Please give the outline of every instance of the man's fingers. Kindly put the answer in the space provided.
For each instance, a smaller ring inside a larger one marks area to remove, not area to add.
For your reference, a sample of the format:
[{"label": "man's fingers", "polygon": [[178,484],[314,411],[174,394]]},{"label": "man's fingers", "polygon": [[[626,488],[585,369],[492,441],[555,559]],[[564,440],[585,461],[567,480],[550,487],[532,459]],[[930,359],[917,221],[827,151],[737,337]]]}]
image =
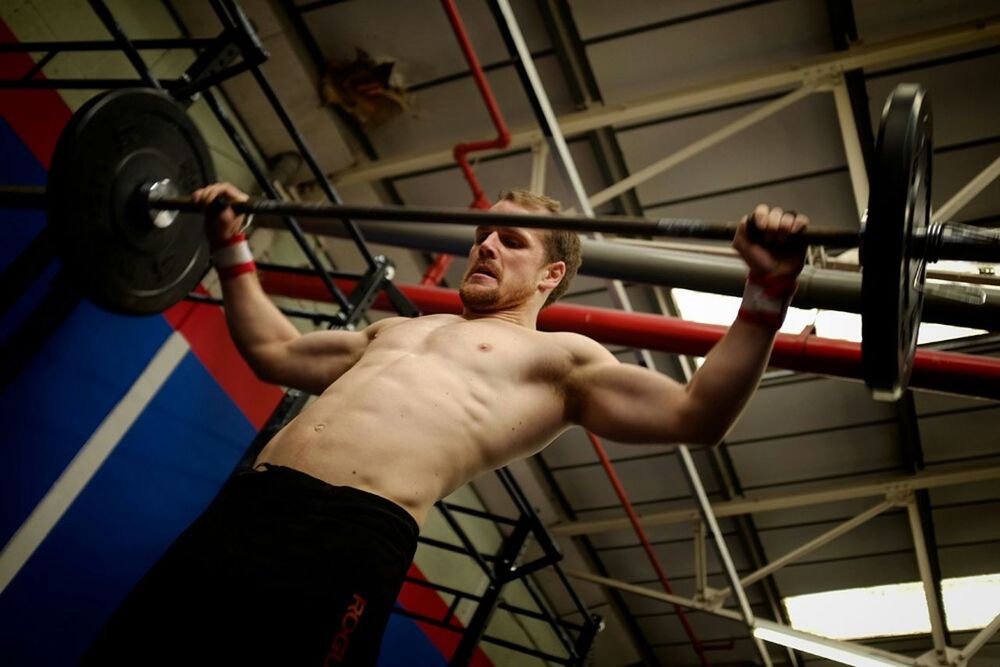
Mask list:
[{"label": "man's fingers", "polygon": [[784,212],[780,207],[775,207],[770,209],[767,216],[767,231],[773,234],[777,233],[781,227],[781,223]]},{"label": "man's fingers", "polygon": [[792,225],[792,233],[798,233],[804,231],[808,226],[810,222],[808,216],[797,214],[794,218]]},{"label": "man's fingers", "polygon": [[808,217],[800,214],[793,210],[785,210],[780,207],[770,207],[765,204],[758,204],[752,213],[740,219],[741,224],[754,225],[762,232],[762,240],[766,243],[780,243],[784,241],[791,235],[797,234],[806,228],[809,223]]},{"label": "man's fingers", "polygon": [[767,226],[767,219],[771,208],[764,204],[758,204],[751,215],[752,219],[751,223],[755,225],[758,229],[765,230]]},{"label": "man's fingers", "polygon": [[248,196],[230,183],[214,183],[199,189],[192,193],[192,199],[201,204],[208,204],[220,197],[223,196],[234,202],[242,202],[248,200]]}]

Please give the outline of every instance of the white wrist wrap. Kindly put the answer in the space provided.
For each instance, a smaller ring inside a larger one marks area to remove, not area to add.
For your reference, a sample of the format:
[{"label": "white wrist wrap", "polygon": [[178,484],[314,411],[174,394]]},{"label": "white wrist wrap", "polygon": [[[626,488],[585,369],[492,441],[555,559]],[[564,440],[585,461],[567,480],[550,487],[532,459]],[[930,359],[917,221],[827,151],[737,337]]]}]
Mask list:
[{"label": "white wrist wrap", "polygon": [[255,271],[256,267],[251,250],[245,236],[241,233],[223,241],[221,245],[214,248],[212,254],[212,260],[221,279],[226,280],[247,273]]},{"label": "white wrist wrap", "polygon": [[751,274],[746,283],[743,300],[738,317],[743,320],[753,322],[770,329],[776,330],[780,328],[784,320],[787,309],[796,290],[797,285],[795,277],[776,277]]},{"label": "white wrist wrap", "polygon": [[221,247],[213,252],[212,257],[213,262],[218,268],[227,267],[254,261],[253,256],[248,243],[245,239],[234,244]]}]

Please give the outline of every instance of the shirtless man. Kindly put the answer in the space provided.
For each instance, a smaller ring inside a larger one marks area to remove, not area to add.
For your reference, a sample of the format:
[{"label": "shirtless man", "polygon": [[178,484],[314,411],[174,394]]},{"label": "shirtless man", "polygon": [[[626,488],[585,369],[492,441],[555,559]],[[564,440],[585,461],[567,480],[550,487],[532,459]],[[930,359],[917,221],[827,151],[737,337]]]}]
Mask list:
[{"label": "shirtless man", "polygon": [[[742,225],[733,243],[752,274],[740,315],[687,386],[635,365],[622,364],[599,343],[577,334],[538,332],[535,321],[540,310],[566,289],[579,264],[579,241],[574,233],[493,226],[477,227],[460,290],[464,314],[382,319],[360,331],[320,331],[302,335],[270,302],[256,276],[248,247],[237,231],[242,221],[229,208],[207,223],[222,284],[228,325],[237,347],[260,378],[319,396],[271,440],[258,457],[254,471],[235,476],[205,513],[173,546],[133,592],[94,646],[149,646],[152,641],[172,659],[190,657],[197,636],[234,660],[280,664],[374,664],[385,624],[415,550],[418,528],[436,501],[481,474],[537,452],[574,424],[621,442],[715,445],[732,426],[760,379],[804,259],[803,245],[782,243],[809,223],[804,216],[760,205],[752,217],[765,232],[767,247],[750,242]],[[559,203],[520,191],[505,194],[492,210],[517,213],[555,213]],[[221,194],[236,202],[247,196],[227,184],[214,184],[192,195],[206,205]],[[188,600],[182,619],[162,614]],[[172,636],[170,651],[163,650],[162,636]]]}]

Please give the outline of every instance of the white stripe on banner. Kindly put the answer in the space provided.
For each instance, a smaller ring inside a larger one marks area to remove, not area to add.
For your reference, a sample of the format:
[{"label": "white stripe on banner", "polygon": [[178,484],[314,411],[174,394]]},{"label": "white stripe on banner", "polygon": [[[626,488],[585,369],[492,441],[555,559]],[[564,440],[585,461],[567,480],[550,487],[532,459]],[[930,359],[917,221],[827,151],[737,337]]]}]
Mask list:
[{"label": "white stripe on banner", "polygon": [[0,553],[0,594],[7,587],[110,455],[190,349],[186,340],[175,331],[166,341],[128,391],[97,428]]}]

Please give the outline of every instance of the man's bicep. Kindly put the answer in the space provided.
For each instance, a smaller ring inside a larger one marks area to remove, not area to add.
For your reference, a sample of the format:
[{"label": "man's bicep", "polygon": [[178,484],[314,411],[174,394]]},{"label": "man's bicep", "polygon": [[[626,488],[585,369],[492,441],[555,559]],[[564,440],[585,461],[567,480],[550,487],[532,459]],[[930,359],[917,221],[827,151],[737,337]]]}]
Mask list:
[{"label": "man's bicep", "polygon": [[340,330],[310,332],[285,343],[277,344],[259,352],[262,362],[258,374],[268,382],[298,389],[315,394],[321,393],[360,359],[371,340],[370,335],[364,331],[352,331]]},{"label": "man's bicep", "polygon": [[574,421],[596,434],[622,442],[641,443],[658,443],[682,441],[685,434],[685,421],[688,399],[685,386],[663,375],[634,365],[605,361],[581,369],[574,382],[572,399]]}]

